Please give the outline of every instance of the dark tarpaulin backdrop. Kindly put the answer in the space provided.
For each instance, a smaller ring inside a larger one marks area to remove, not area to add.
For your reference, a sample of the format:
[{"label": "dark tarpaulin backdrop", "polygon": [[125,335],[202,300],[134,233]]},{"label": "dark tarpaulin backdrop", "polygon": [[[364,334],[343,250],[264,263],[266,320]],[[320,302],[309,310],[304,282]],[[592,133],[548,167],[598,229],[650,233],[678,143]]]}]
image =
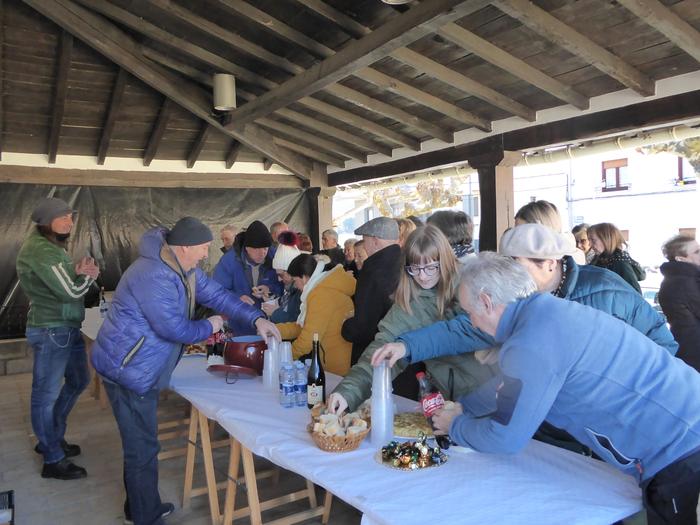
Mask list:
[{"label": "dark tarpaulin backdrop", "polygon": [[[303,189],[230,189],[144,188],[46,185],[2,183],[0,187],[0,228],[3,232],[0,243],[0,338],[23,337],[27,307],[27,300],[17,282],[15,260],[22,243],[34,226],[30,219],[32,211],[41,199],[51,196],[65,199],[78,213],[68,248],[69,254],[75,261],[88,254],[95,258],[102,271],[97,283],[107,290],[113,290],[125,270],[137,256],[138,242],[145,230],[157,225],[172,226],[180,217],[191,216],[199,218],[212,229],[215,239],[211,247],[209,260],[202,265],[204,269],[211,272],[221,256],[219,234],[220,228],[229,223],[245,227],[254,220],[261,220],[269,227],[274,221],[285,220],[293,230],[310,233],[312,209]],[[92,292],[86,301],[93,302],[99,293],[98,286],[94,286]]]}]

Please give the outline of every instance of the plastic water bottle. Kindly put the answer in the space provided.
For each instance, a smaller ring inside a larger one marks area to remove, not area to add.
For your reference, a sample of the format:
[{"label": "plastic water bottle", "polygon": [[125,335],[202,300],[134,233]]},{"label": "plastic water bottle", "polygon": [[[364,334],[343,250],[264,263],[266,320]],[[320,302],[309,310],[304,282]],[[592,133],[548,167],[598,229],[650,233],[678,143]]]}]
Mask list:
[{"label": "plastic water bottle", "polygon": [[295,402],[294,373],[294,369],[291,363],[287,362],[282,365],[279,373],[280,381],[280,404],[286,408],[290,408],[294,406]]},{"label": "plastic water bottle", "polygon": [[295,381],[294,385],[296,398],[295,401],[296,406],[305,406],[307,403],[307,372],[304,364],[299,361],[295,362]]}]

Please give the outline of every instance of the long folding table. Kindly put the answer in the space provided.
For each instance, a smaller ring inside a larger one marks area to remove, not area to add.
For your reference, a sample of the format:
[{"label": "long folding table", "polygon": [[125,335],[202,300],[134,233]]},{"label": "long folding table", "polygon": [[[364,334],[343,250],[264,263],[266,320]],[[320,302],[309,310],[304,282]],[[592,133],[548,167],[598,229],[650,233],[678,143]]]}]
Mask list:
[{"label": "long folding table", "polygon": [[[641,510],[641,493],[634,480],[602,462],[535,441],[516,455],[482,454],[462,447],[449,451],[448,463],[439,467],[416,471],[399,471],[380,464],[368,437],[355,452],[329,453],[317,448],[306,430],[310,415],[306,407],[284,408],[278,402],[276,393],[264,388],[260,378],[240,379],[232,384],[207,372],[204,357],[184,357],[173,374],[171,388],[192,404],[191,422],[197,419],[198,424],[191,433],[185,484],[191,483],[196,431],[200,433],[203,445],[209,440],[207,420],[216,420],[230,435],[231,447],[223,521],[228,524],[234,517],[250,514],[251,524],[262,523],[261,511],[278,504],[308,497],[310,509],[277,523],[290,523],[320,514],[327,520],[331,498],[327,496],[323,506],[317,505],[312,484],[317,484],[361,511],[363,525],[432,523],[491,524],[536,523],[540,525],[608,525]],[[258,500],[252,454],[263,457],[281,467],[297,473],[307,479],[307,490],[267,504]],[[219,524],[221,519],[210,446],[203,446],[212,523]],[[248,508],[236,511],[233,506],[239,462],[242,458],[248,495]],[[400,409],[411,409],[413,402],[397,398]]]}]

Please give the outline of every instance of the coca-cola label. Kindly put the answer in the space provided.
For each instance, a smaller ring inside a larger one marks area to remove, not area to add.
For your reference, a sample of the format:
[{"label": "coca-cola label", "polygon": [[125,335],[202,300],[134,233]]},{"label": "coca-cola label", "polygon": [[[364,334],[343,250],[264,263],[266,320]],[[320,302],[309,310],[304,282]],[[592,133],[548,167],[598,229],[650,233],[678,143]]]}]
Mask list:
[{"label": "coca-cola label", "polygon": [[440,409],[443,408],[445,403],[442,394],[439,392],[428,393],[421,401],[422,407],[423,412],[426,417],[432,417],[435,412]]},{"label": "coca-cola label", "polygon": [[307,386],[307,404],[314,406],[323,402],[323,385],[318,385],[313,384]]}]

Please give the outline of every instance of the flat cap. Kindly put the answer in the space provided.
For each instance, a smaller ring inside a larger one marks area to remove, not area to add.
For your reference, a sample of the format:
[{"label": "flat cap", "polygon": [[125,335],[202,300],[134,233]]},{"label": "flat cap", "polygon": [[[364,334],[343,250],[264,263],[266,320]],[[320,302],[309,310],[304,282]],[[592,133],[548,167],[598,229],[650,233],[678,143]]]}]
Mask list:
[{"label": "flat cap", "polygon": [[37,206],[32,213],[31,220],[39,225],[50,225],[53,220],[62,216],[75,213],[67,203],[60,198],[44,198]]},{"label": "flat cap", "polygon": [[522,257],[536,259],[551,259],[558,260],[567,255],[575,255],[576,247],[573,241],[573,236],[560,233],[540,224],[532,223],[517,226],[506,232],[500,241],[499,252],[503,255],[514,257]]},{"label": "flat cap", "polygon": [[396,220],[386,217],[377,217],[367,222],[353,231],[355,235],[362,235],[374,237],[387,240],[399,240],[399,229]]}]

